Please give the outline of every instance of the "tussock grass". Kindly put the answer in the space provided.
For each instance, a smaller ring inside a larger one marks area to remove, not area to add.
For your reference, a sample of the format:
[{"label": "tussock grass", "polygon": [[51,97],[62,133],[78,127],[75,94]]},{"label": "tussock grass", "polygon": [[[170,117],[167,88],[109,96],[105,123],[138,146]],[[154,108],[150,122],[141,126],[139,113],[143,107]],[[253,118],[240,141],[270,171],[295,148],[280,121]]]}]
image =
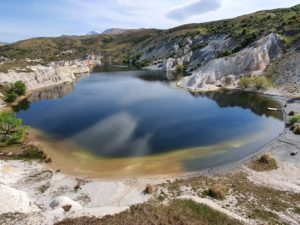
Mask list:
[{"label": "tussock grass", "polygon": [[214,185],[208,188],[209,189],[204,192],[204,194],[205,194],[213,198],[218,199],[220,200],[225,199],[225,188],[221,185],[215,184],[217,185]]},{"label": "tussock grass", "polygon": [[145,189],[144,192],[144,194],[154,194],[152,193],[156,192],[156,187],[153,185],[148,184]]},{"label": "tussock grass", "polygon": [[263,171],[267,171],[274,170],[278,168],[277,161],[269,154],[263,154],[261,157],[255,160],[250,164],[250,168],[254,170],[259,172]]}]

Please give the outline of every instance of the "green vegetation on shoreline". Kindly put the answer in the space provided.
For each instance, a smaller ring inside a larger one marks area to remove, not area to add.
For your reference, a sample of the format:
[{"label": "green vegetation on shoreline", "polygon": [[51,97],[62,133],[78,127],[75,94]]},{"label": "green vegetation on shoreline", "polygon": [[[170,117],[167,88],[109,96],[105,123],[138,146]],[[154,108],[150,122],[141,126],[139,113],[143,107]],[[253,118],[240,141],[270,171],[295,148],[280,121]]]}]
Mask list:
[{"label": "green vegetation on shoreline", "polygon": [[17,119],[13,113],[9,112],[5,112],[0,114],[0,144],[1,146],[5,146],[22,142],[23,141],[26,127],[22,126],[22,121],[21,119]]},{"label": "green vegetation on shoreline", "polygon": [[5,87],[5,92],[4,90],[5,96],[5,100],[7,103],[11,103],[15,102],[18,97],[23,96],[26,94],[26,85],[21,81],[17,81],[13,84],[11,84],[7,87]]}]

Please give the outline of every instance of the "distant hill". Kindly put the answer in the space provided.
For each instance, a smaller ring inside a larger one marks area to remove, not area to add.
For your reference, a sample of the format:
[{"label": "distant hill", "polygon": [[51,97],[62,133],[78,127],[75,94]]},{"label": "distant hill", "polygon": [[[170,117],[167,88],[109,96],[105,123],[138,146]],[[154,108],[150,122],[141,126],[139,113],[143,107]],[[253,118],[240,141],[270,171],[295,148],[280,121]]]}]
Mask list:
[{"label": "distant hill", "polygon": [[107,34],[114,34],[114,35],[118,34],[122,34],[130,32],[135,32],[133,31],[142,30],[140,29],[127,29],[115,28],[111,28],[109,29],[108,29],[102,32],[96,30],[88,32],[86,35],[92,35]]},{"label": "distant hill", "polygon": [[112,28],[108,29],[102,32],[102,34],[122,34],[126,32],[127,31],[129,31],[127,29],[115,28]]},{"label": "distant hill", "polygon": [[0,46],[4,46],[5,45],[9,43],[1,42],[0,41]]},{"label": "distant hill", "polygon": [[87,35],[97,35],[102,33],[99,31],[91,31],[86,34]]}]

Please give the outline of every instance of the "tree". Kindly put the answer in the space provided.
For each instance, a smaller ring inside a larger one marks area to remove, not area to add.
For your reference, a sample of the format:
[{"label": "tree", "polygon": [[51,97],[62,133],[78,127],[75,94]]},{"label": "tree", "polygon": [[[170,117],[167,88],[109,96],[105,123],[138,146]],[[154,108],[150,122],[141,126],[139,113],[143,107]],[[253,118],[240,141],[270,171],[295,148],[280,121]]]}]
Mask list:
[{"label": "tree", "polygon": [[5,112],[0,114],[0,140],[2,144],[11,144],[19,142],[23,139],[24,135],[25,127],[22,126],[22,121],[21,119],[17,119],[14,114],[9,112]]},{"label": "tree", "polygon": [[5,100],[7,103],[11,103],[15,101],[19,96],[25,95],[26,91],[26,86],[23,81],[18,81],[8,87],[6,91],[6,96]]},{"label": "tree", "polygon": [[14,83],[12,87],[12,90],[10,91],[14,92],[20,96],[25,95],[26,91],[26,87],[25,83],[21,81],[18,81]]},{"label": "tree", "polygon": [[18,97],[18,95],[16,93],[12,92],[13,93],[8,93],[6,96],[5,100],[7,103],[11,103],[15,101]]}]

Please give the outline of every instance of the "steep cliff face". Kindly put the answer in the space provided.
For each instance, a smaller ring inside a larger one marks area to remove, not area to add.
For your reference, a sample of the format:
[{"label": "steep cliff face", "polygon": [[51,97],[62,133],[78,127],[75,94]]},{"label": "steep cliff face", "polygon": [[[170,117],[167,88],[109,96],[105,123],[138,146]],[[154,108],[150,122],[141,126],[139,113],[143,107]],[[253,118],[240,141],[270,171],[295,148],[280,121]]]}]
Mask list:
[{"label": "steep cliff face", "polygon": [[292,93],[290,94],[299,95],[300,93],[300,43],[298,43],[297,46],[282,57],[277,60],[269,67],[267,69],[266,73],[270,76],[272,76],[274,84],[283,92]]},{"label": "steep cliff face", "polygon": [[232,36],[223,34],[210,36],[206,35],[198,35],[194,37],[182,37],[171,40],[168,40],[154,46],[148,46],[142,50],[143,53],[140,60],[146,60],[151,62],[159,68],[166,70],[175,70],[177,65],[184,65],[187,67],[187,71],[192,71],[201,66],[204,65],[211,60],[216,58],[220,52],[228,51],[232,51],[236,48],[238,43]]},{"label": "steep cliff face", "polygon": [[84,59],[71,61],[62,61],[49,63],[48,66],[37,65],[35,66],[28,66],[28,70],[31,72],[25,72],[12,70],[7,73],[0,73],[0,84],[12,83],[19,80],[23,81],[26,85],[29,90],[33,90],[59,84],[66,82],[70,82],[76,79],[76,74],[87,73],[91,72],[94,67],[101,64],[101,57],[92,55]]},{"label": "steep cliff face", "polygon": [[224,87],[230,78],[230,85],[236,85],[237,81],[241,76],[250,75],[261,75],[268,65],[274,60],[281,56],[282,56],[284,48],[282,38],[276,34],[272,33],[267,36],[259,40],[248,47],[230,56],[221,58],[213,59],[194,71],[191,76],[187,77],[183,79],[178,83],[180,86],[194,90],[209,89],[214,89],[218,86],[223,85]]}]

